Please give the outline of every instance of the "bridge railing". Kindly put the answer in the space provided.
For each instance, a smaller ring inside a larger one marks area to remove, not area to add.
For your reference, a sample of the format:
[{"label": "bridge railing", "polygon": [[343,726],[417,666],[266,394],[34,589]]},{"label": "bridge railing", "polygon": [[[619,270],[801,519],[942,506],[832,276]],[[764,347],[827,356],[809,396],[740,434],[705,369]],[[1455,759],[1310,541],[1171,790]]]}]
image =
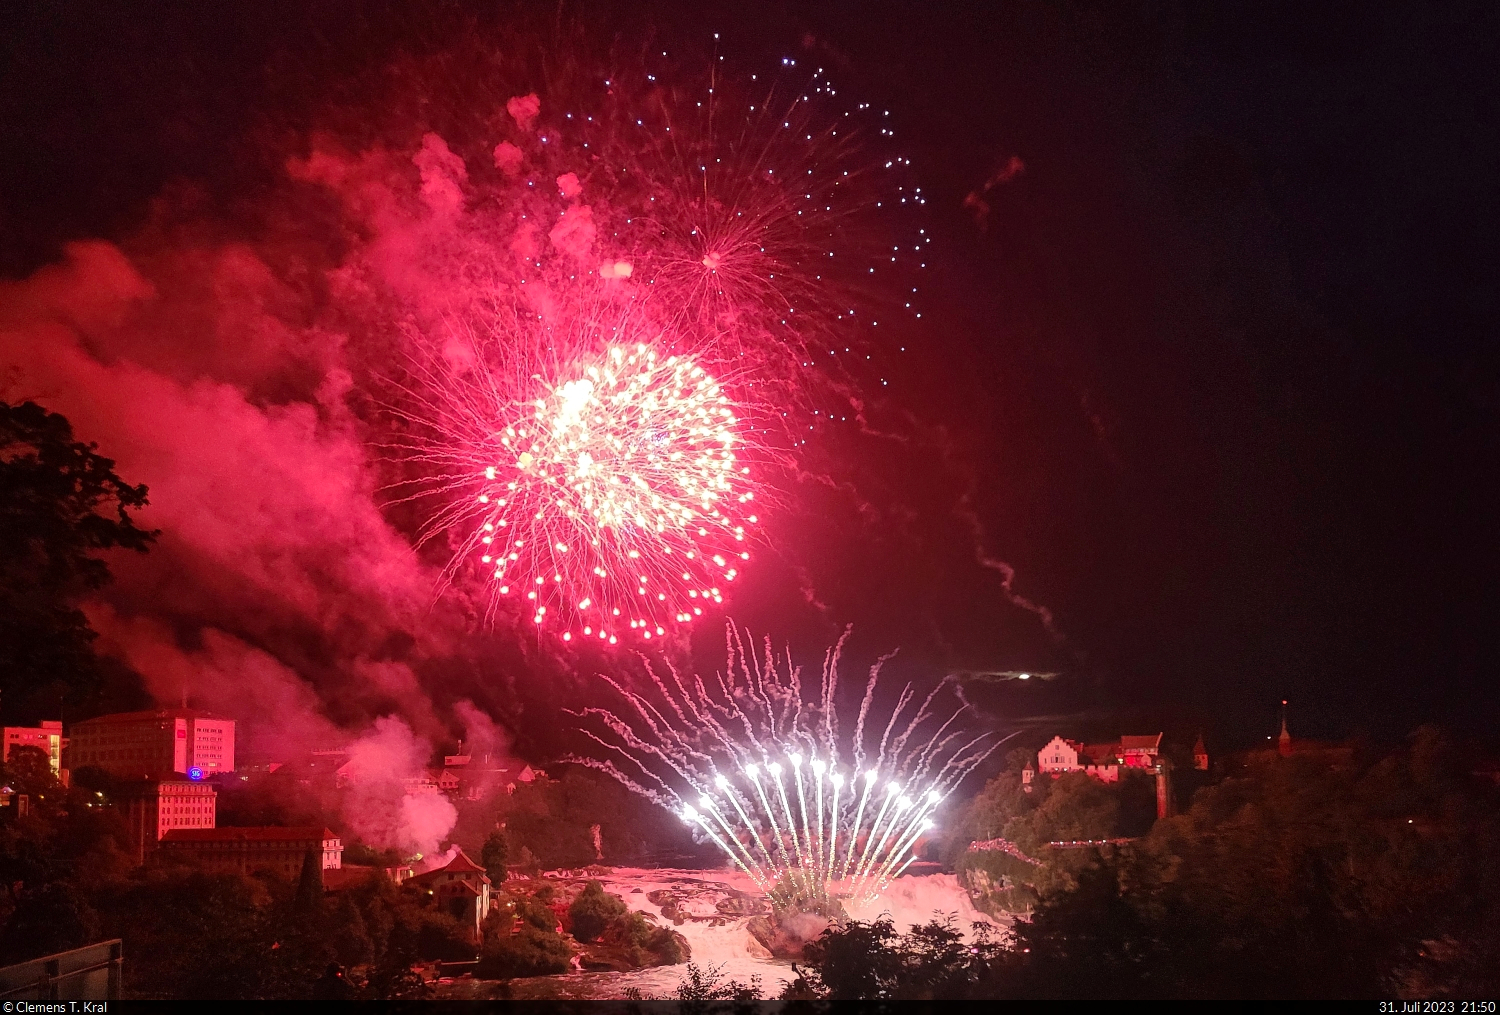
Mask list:
[{"label": "bridge railing", "polygon": [[123,961],[121,939],[114,939],[0,968],[0,1000],[115,1000],[120,998]]}]

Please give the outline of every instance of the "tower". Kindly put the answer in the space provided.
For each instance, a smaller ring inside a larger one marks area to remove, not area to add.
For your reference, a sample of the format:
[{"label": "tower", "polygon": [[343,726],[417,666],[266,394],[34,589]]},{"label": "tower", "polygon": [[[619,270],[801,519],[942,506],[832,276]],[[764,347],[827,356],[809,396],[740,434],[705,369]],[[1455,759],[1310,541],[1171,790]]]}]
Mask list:
[{"label": "tower", "polygon": [[1282,704],[1281,731],[1278,740],[1278,752],[1282,757],[1290,756],[1292,752],[1292,739],[1287,726],[1287,700],[1283,699]]},{"label": "tower", "polygon": [[1205,744],[1201,732],[1197,738],[1193,749],[1194,769],[1201,771],[1207,771],[1209,766],[1209,759]]},{"label": "tower", "polygon": [[1154,770],[1158,819],[1169,817],[1176,811],[1173,805],[1171,783],[1171,763],[1168,758],[1162,757],[1157,760]]}]

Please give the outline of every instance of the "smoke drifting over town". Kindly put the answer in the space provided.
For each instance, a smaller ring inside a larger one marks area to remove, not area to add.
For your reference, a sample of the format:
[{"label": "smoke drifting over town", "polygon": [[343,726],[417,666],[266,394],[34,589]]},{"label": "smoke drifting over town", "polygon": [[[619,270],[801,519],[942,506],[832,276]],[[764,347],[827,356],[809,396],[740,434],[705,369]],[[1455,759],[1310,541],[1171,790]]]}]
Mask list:
[{"label": "smoke drifting over town", "polygon": [[103,651],[130,664],[159,702],[190,702],[240,719],[249,751],[291,752],[346,741],[370,778],[357,778],[361,829],[368,841],[430,849],[453,822],[440,800],[402,799],[399,779],[425,765],[434,749],[464,735],[498,753],[505,739],[481,703],[451,711],[450,674],[491,693],[505,690],[507,676],[465,654],[466,604],[461,595],[438,597],[439,571],[419,556],[383,510],[380,469],[369,448],[372,409],[354,391],[358,380],[384,370],[396,321],[378,305],[395,293],[404,314],[434,319],[442,313],[441,291],[421,267],[437,237],[450,240],[464,201],[464,164],[433,134],[413,153],[338,157],[318,151],[289,163],[285,187],[257,213],[264,224],[335,193],[343,210],[301,230],[267,228],[259,238],[195,212],[190,196],[162,196],[145,226],[124,243],[74,242],[62,262],[0,287],[0,399],[38,401],[71,419],[79,440],[98,442],[124,476],[151,489],[142,524],[162,531],[153,553],[111,560],[117,580],[86,609]]},{"label": "smoke drifting over town", "polygon": [[435,793],[407,793],[404,780],[418,775],[427,767],[430,746],[417,739],[405,722],[392,716],[376,719],[373,731],[350,746],[346,790],[342,804],[352,830],[365,841],[410,852],[432,853],[457,821],[457,811],[446,795]]}]

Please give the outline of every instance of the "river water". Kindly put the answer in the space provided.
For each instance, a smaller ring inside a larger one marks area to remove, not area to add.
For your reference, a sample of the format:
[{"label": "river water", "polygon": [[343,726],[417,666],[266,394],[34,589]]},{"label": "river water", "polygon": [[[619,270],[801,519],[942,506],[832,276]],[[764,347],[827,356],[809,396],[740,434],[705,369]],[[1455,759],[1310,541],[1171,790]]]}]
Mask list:
[{"label": "river water", "polygon": [[[745,926],[756,911],[764,911],[764,903],[749,878],[737,870],[715,870],[614,868],[608,873],[588,874],[654,923],[671,927],[687,938],[693,962],[702,968],[717,967],[724,978],[746,982],[757,976],[766,995],[775,997],[794,975],[788,962],[772,958]],[[685,975],[685,964],[626,972],[585,972],[512,980],[507,986],[495,981],[459,980],[438,985],[442,997],[538,999],[607,999],[623,997],[626,990],[633,987],[647,997],[671,995]],[[952,874],[928,874],[897,878],[876,901],[844,905],[851,918],[868,921],[889,913],[899,932],[951,914],[966,932],[974,922],[996,922],[977,911]],[[560,882],[585,881],[584,876],[555,872],[545,876]]]}]

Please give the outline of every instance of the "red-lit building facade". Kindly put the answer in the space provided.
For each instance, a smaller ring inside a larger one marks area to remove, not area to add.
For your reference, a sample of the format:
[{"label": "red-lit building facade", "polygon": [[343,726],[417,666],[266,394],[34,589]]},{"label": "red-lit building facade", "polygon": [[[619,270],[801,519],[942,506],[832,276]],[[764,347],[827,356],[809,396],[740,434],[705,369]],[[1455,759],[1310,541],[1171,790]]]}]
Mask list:
[{"label": "red-lit building facade", "polygon": [[64,741],[61,721],[44,721],[37,727],[3,727],[3,760],[10,761],[12,749],[20,747],[34,747],[44,752],[47,756],[53,774],[61,777],[61,769]]},{"label": "red-lit building facade", "polygon": [[179,776],[160,779],[145,779],[123,782],[116,789],[116,803],[125,816],[130,833],[132,851],[137,862],[143,862],[165,836],[174,830],[213,829],[216,824],[216,791],[211,784]]},{"label": "red-lit building facade", "polygon": [[476,864],[460,849],[456,849],[454,857],[445,866],[410,878],[406,883],[409,888],[427,895],[437,905],[471,928],[476,941],[480,939],[482,922],[489,912],[491,904],[491,882],[484,868]]},{"label": "red-lit building facade", "polygon": [[103,716],[73,724],[69,732],[67,766],[72,769],[95,765],[117,778],[131,779],[169,776],[173,773],[187,774],[196,768],[203,777],[234,770],[235,720],[193,709],[165,709]]},{"label": "red-lit building facade", "polygon": [[[1038,752],[1037,770],[1056,779],[1067,772],[1081,772],[1104,783],[1117,783],[1123,770],[1133,769],[1155,776],[1158,817],[1165,817],[1172,812],[1171,781],[1171,763],[1160,754],[1162,734],[1122,737],[1118,742],[1090,745],[1056,736]],[[1022,774],[1023,785],[1028,793],[1034,774],[1029,763]]]},{"label": "red-lit building facade", "polygon": [[247,875],[264,870],[291,880],[299,876],[308,852],[320,857],[320,870],[337,870],[341,868],[343,849],[340,836],[327,828],[318,826],[283,827],[279,826],[174,829],[162,837],[160,847],[163,859],[182,858],[211,871]]},{"label": "red-lit building facade", "polygon": [[1040,772],[1056,777],[1067,772],[1080,771],[1103,782],[1113,783],[1118,781],[1121,764],[1113,745],[1094,747],[1056,735],[1038,753],[1038,768]]}]

